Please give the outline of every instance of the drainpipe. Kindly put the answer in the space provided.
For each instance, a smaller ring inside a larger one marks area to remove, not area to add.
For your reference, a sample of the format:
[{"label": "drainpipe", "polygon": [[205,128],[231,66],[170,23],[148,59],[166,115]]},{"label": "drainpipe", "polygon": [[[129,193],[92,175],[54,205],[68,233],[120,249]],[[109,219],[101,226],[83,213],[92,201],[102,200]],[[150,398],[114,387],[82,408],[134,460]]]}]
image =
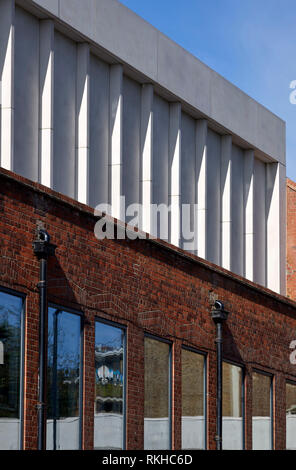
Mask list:
[{"label": "drainpipe", "polygon": [[216,326],[216,337],[217,365],[217,385],[216,408],[216,438],[215,436],[216,444],[216,450],[222,450],[222,388],[222,357],[223,352],[222,348],[223,338],[223,322],[227,320],[228,312],[224,310],[224,306],[222,302],[218,300],[216,300],[213,307],[212,314],[212,318]]},{"label": "drainpipe", "polygon": [[47,356],[47,261],[50,256],[54,256],[56,246],[50,243],[50,235],[43,229],[39,229],[37,239],[33,243],[33,247],[34,253],[40,262],[40,280],[38,284],[39,294],[39,373],[38,396],[38,403],[37,407],[38,411],[38,450],[46,450],[46,388]]}]

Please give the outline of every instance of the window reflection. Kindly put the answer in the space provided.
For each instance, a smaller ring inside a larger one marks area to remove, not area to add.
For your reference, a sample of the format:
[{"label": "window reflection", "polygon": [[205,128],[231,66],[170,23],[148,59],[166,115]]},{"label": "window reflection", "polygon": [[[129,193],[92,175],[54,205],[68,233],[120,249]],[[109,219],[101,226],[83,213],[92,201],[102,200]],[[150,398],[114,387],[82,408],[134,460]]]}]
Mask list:
[{"label": "window reflection", "polygon": [[272,447],[272,425],[271,406],[272,390],[271,392],[272,381],[271,377],[260,373],[254,372],[252,376],[253,389],[252,396],[252,407],[253,411],[252,413],[253,449],[256,450],[270,450]]},{"label": "window reflection", "polygon": [[21,424],[20,409],[20,387],[21,365],[21,345],[22,323],[23,299],[14,295],[11,295],[4,292],[0,292],[0,387],[0,450],[14,450],[20,448],[20,428]]},{"label": "window reflection", "polygon": [[145,339],[145,380],[144,385],[145,389],[144,426],[144,449],[170,449],[170,420],[169,412],[170,410],[169,397],[170,357],[170,345],[166,343],[147,337]]},{"label": "window reflection", "polygon": [[47,448],[56,450],[75,449],[79,449],[80,419],[80,391],[81,347],[81,320],[80,316],[54,308],[49,308],[48,317],[48,398],[47,421]]},{"label": "window reflection", "polygon": [[243,448],[243,421],[242,398],[242,368],[225,362],[223,362],[223,423],[222,421],[223,429],[222,431],[223,435],[223,449],[228,450],[239,450]]},{"label": "window reflection", "polygon": [[203,355],[184,349],[182,351],[182,449],[205,449],[205,416],[204,411],[205,407],[204,392],[205,376],[204,378],[205,359]]},{"label": "window reflection", "polygon": [[296,384],[286,383],[286,448],[290,450],[296,450]]},{"label": "window reflection", "polygon": [[123,449],[123,435],[124,431],[123,416],[124,378],[124,332],[122,329],[97,321],[95,333],[95,386],[96,390],[95,397],[94,424],[94,447],[97,449]]}]

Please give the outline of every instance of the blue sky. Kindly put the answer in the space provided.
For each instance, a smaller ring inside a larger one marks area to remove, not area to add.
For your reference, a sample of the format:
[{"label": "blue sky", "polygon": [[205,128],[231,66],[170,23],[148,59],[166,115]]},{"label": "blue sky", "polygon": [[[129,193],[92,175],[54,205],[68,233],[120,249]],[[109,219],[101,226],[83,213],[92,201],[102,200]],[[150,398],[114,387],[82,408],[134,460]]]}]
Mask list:
[{"label": "blue sky", "polygon": [[287,176],[296,181],[296,105],[291,104],[289,98],[291,92],[290,83],[296,79],[296,31],[295,0],[148,0],[121,0],[122,3],[134,11],[230,81],[287,122]]}]

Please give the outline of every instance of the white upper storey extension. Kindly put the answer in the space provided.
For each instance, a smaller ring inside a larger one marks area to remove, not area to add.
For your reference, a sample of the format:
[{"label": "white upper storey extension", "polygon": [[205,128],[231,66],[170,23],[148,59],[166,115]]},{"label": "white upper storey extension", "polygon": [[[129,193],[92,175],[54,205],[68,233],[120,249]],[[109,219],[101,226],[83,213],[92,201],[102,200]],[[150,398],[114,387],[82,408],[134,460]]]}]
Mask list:
[{"label": "white upper storey extension", "polygon": [[[140,203],[143,207],[141,229],[159,236],[159,226],[154,220],[149,209],[151,204],[172,206],[168,227],[168,238],[171,243],[194,252],[199,256],[275,291],[285,294],[285,123],[280,119],[124,6],[116,0],[0,0],[0,75],[1,83],[0,158],[1,166],[54,189],[93,207],[109,202],[113,217],[128,221],[120,204],[120,196],[125,196],[125,204]],[[184,216],[180,209],[183,204],[196,204],[195,245],[189,243],[182,226]]]}]

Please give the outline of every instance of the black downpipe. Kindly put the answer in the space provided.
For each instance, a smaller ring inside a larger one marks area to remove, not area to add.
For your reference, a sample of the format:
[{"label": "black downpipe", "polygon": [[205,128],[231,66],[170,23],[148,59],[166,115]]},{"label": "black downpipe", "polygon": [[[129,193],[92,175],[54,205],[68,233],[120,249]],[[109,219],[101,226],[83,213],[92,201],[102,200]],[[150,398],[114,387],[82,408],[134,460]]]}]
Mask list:
[{"label": "black downpipe", "polygon": [[53,332],[54,336],[53,351],[53,367],[52,374],[53,374],[52,381],[52,395],[53,417],[53,450],[57,450],[56,444],[57,442],[57,421],[58,417],[57,400],[57,355],[58,345],[57,341],[58,327],[58,320],[59,310],[56,310],[54,317],[54,323]]},{"label": "black downpipe", "polygon": [[216,438],[215,436],[217,450],[222,450],[222,426],[223,408],[222,409],[223,378],[223,322],[227,320],[228,314],[224,309],[223,303],[219,301],[215,301],[214,307],[212,311],[212,318],[216,325],[216,337],[215,344],[216,342],[217,364],[217,380],[216,403]]},{"label": "black downpipe", "polygon": [[38,450],[46,450],[46,391],[47,369],[47,320],[48,316],[47,309],[47,263],[49,256],[54,256],[56,246],[50,243],[50,237],[46,231],[41,228],[38,233],[38,238],[33,243],[33,247],[34,253],[40,261],[40,280],[38,284],[39,294],[39,373],[38,396],[38,402],[37,406],[38,412],[38,439],[37,446]]}]

